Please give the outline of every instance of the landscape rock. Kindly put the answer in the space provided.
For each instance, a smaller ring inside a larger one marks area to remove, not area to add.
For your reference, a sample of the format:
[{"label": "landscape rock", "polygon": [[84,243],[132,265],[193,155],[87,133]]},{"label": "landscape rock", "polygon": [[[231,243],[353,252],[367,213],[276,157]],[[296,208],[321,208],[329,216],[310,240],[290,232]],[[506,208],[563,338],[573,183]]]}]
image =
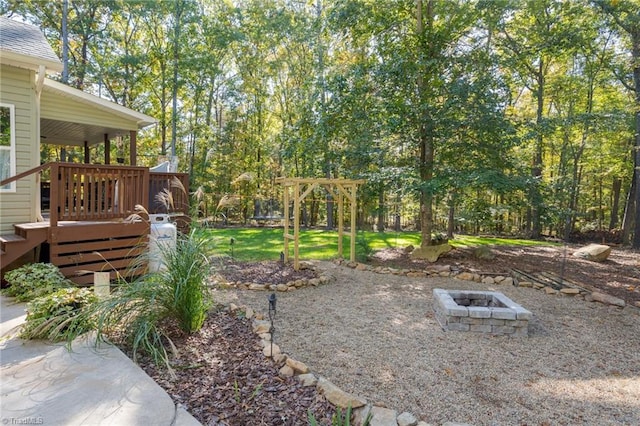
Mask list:
[{"label": "landscape rock", "polygon": [[403,249],[404,253],[408,254],[412,252],[415,248],[412,244],[409,245]]},{"label": "landscape rock", "polygon": [[318,380],[317,379],[314,374],[310,373],[306,373],[308,374],[301,374],[297,376],[297,377],[299,381],[303,387],[316,386]]},{"label": "landscape rock", "polygon": [[422,247],[417,248],[411,252],[410,257],[413,259],[424,259],[431,263],[436,262],[441,255],[449,252],[454,248],[447,243],[438,245]]},{"label": "landscape rock", "polygon": [[418,421],[415,416],[411,413],[407,412],[404,412],[397,416],[397,422],[398,426],[416,426],[418,422]]},{"label": "landscape rock", "polygon": [[266,287],[262,284],[251,283],[253,284],[249,284],[248,289],[251,290],[264,290],[265,288]]},{"label": "landscape rock", "polygon": [[323,378],[318,379],[317,388],[324,395],[327,400],[336,406],[343,408],[352,407],[352,409],[364,406],[367,401],[343,391],[332,383]]},{"label": "landscape rock", "polygon": [[474,277],[474,274],[470,272],[463,272],[459,274],[454,278],[461,280],[472,281],[473,281]]},{"label": "landscape rock", "polygon": [[561,293],[569,295],[575,295],[580,293],[580,291],[579,289],[571,288],[562,288],[560,291]]},{"label": "landscape rock", "polygon": [[625,301],[619,298],[606,294],[598,292],[594,292],[590,295],[594,301],[600,302],[605,304],[623,307],[626,305]]},{"label": "landscape rock", "polygon": [[291,367],[294,371],[296,373],[300,374],[304,374],[309,372],[309,368],[302,362],[296,360],[292,358],[288,358],[286,361],[286,364]]},{"label": "landscape rock", "polygon": [[476,259],[485,260],[491,260],[495,259],[496,256],[494,252],[489,247],[485,246],[479,246],[473,250],[473,255]]},{"label": "landscape rock", "polygon": [[529,281],[519,281],[518,284],[519,287],[524,287],[529,288],[533,287],[533,283]]},{"label": "landscape rock", "polygon": [[588,260],[597,262],[601,262],[607,259],[611,252],[611,247],[606,245],[598,244],[590,244],[577,250],[573,254],[573,256]]},{"label": "landscape rock", "polygon": [[292,370],[288,365],[284,365],[279,371],[279,375],[282,377],[292,377],[294,374],[293,368]]},{"label": "landscape rock", "polygon": [[358,263],[355,269],[359,271],[366,271],[368,268],[368,266],[364,264],[360,263]]},{"label": "landscape rock", "polygon": [[500,283],[503,285],[508,285],[506,286],[513,285],[514,285],[514,279],[511,277],[505,277],[503,281]]},{"label": "landscape rock", "polygon": [[275,344],[271,344],[270,342],[264,346],[263,353],[266,357],[272,357],[277,354],[278,354],[282,353],[278,345],[274,343]]},{"label": "landscape rock", "polygon": [[245,317],[248,319],[252,319],[254,316],[254,311],[252,308],[248,307],[246,307],[245,312]]},{"label": "landscape rock", "polygon": [[483,278],[481,282],[485,284],[494,284],[495,282],[494,278],[489,276],[487,276]]},{"label": "landscape rock", "polygon": [[550,295],[557,294],[558,292],[558,291],[551,287],[547,286],[548,287],[544,287],[543,290],[545,293]]},{"label": "landscape rock", "polygon": [[397,426],[397,412],[394,410],[377,406],[373,406],[371,409],[372,416],[370,426]]},{"label": "landscape rock", "polygon": [[287,291],[288,287],[286,284],[279,284],[276,286],[276,290],[282,292],[283,292]]},{"label": "landscape rock", "polygon": [[353,414],[353,424],[356,426],[361,426],[365,425],[365,421],[370,413],[371,411],[371,406],[370,404],[366,404],[366,405],[353,410],[352,412]]},{"label": "landscape rock", "polygon": [[269,321],[259,320],[255,320],[253,323],[253,331],[257,334],[269,333],[270,328],[270,324]]}]

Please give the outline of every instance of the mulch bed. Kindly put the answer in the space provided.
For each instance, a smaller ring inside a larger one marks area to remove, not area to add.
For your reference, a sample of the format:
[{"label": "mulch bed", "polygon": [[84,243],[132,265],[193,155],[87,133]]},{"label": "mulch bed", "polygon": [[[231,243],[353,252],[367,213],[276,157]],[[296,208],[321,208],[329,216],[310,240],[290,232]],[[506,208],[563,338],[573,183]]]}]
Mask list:
[{"label": "mulch bed", "polygon": [[214,259],[214,264],[217,274],[222,275],[228,282],[247,282],[259,284],[284,284],[294,280],[315,278],[319,275],[313,270],[309,269],[301,269],[296,272],[291,264],[284,264],[278,261],[244,262],[235,260],[228,257]]},{"label": "mulch bed", "polygon": [[138,361],[142,368],[161,386],[166,390],[175,402],[181,404],[204,425],[218,426],[227,425],[303,425],[308,423],[308,411],[322,424],[330,424],[335,408],[313,387],[304,387],[294,378],[281,378],[278,374],[278,366],[273,361],[262,354],[258,339],[251,329],[250,321],[225,311],[221,310],[211,313],[201,330],[191,335],[174,339],[180,355],[173,364],[177,379],[172,379],[166,370],[156,367],[149,358]]}]

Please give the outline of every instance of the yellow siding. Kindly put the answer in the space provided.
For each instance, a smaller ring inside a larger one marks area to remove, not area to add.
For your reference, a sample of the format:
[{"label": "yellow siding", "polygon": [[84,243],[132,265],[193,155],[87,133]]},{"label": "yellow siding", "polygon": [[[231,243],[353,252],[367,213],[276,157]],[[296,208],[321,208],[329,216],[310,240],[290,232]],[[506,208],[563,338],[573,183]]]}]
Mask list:
[{"label": "yellow siding", "polygon": [[131,120],[125,119],[114,114],[72,99],[66,98],[60,95],[44,91],[41,97],[41,118],[85,124],[131,130],[137,130],[137,123]]},{"label": "yellow siding", "polygon": [[[0,102],[15,105],[15,111],[16,172],[20,173],[39,165],[39,142],[37,132],[37,128],[35,84],[35,72],[29,70],[0,65]],[[16,193],[0,192],[0,233],[6,233],[13,232],[13,223],[35,222],[36,208],[36,179],[34,175],[20,180],[16,184]]]}]

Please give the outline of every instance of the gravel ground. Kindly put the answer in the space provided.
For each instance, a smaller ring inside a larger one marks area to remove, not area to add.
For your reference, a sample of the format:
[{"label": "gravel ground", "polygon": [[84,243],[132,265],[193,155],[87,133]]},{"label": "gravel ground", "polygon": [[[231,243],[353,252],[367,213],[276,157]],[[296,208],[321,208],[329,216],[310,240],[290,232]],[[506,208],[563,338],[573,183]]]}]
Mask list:
[{"label": "gravel ground", "polygon": [[[482,425],[640,425],[640,316],[636,308],[621,309],[561,296],[550,296],[538,290],[510,286],[488,285],[445,278],[413,278],[359,271],[321,261],[318,267],[336,279],[331,284],[278,294],[275,340],[283,350],[344,390],[360,396],[377,405],[413,413],[421,420],[437,425],[450,421]],[[529,338],[513,338],[462,332],[443,332],[432,314],[432,288],[456,289],[497,290],[532,312],[535,318],[529,323]],[[248,305],[257,311],[267,313],[267,292],[225,290],[216,292],[219,301]]]}]

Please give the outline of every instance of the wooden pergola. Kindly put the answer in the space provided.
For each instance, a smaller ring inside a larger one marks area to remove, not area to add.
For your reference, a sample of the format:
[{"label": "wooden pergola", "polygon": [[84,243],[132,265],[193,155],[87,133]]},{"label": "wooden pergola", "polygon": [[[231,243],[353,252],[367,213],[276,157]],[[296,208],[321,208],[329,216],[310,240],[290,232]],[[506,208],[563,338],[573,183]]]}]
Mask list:
[{"label": "wooden pergola", "polygon": [[[359,184],[363,184],[366,180],[317,178],[291,178],[281,177],[275,181],[284,186],[284,257],[286,262],[289,258],[289,241],[294,240],[294,269],[299,271],[299,243],[300,221],[300,207],[305,198],[317,187],[323,187],[333,196],[337,199],[338,209],[338,255],[342,258],[343,252],[344,218],[344,210],[345,198],[350,204],[350,234],[351,238],[350,251],[350,261],[355,261],[356,220],[357,196],[357,188]],[[290,224],[289,205],[291,199],[293,199],[293,234],[289,233]]]}]

